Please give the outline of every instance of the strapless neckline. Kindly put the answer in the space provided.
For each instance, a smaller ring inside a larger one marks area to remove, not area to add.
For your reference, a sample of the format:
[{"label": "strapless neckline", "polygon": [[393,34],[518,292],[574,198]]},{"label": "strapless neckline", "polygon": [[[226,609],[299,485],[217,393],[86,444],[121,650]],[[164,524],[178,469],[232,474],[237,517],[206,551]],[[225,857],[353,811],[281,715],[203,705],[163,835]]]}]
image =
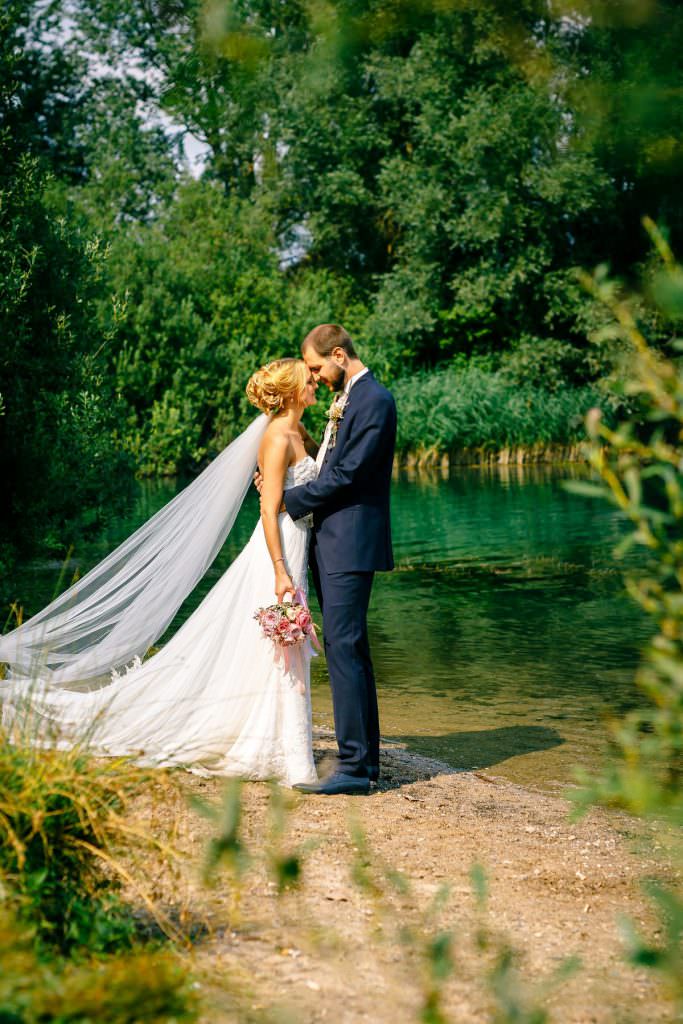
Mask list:
[{"label": "strapless neckline", "polygon": [[284,483],[285,489],[301,484],[306,483],[316,478],[318,469],[315,459],[311,455],[307,455],[293,464],[287,467]]},{"label": "strapless neckline", "polygon": [[309,460],[315,462],[315,460],[312,456],[307,454],[301,459],[291,464],[287,468],[288,472],[293,470],[300,465]]}]

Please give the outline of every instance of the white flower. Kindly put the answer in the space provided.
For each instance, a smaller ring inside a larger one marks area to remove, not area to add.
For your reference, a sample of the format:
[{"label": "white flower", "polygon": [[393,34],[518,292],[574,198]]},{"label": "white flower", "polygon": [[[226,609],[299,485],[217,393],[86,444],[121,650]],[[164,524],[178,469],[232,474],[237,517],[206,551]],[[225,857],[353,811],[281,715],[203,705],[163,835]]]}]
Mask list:
[{"label": "white flower", "polygon": [[343,393],[335,398],[328,411],[328,420],[331,426],[328,443],[328,449],[333,448],[335,444],[337,431],[344,414],[347,396]]}]

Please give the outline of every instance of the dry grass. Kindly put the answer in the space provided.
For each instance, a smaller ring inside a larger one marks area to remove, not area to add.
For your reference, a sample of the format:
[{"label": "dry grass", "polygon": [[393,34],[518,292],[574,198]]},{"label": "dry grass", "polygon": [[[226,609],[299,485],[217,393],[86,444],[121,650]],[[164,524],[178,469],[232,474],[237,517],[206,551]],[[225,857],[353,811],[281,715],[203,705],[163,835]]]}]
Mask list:
[{"label": "dry grass", "polygon": [[[167,805],[174,784],[166,773],[143,771],[127,760],[95,758],[84,745],[62,750],[32,744],[30,735],[0,729],[0,882],[20,917],[34,926],[41,941],[66,953],[77,945],[103,951],[131,944],[137,927],[131,912],[118,899],[117,890],[122,881],[165,934],[178,938],[181,933],[154,899],[154,879],[148,875],[151,860],[167,873],[176,870],[177,855],[173,847],[173,826],[167,821],[162,832],[152,827],[157,809]],[[144,818],[138,806],[144,795]]]}]

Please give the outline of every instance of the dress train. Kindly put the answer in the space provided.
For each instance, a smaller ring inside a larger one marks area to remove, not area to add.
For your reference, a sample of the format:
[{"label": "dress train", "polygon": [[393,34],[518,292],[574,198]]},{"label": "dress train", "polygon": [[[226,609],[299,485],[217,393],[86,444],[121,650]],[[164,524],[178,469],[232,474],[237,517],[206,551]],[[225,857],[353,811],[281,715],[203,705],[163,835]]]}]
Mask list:
[{"label": "dress train", "polygon": [[[260,779],[275,778],[287,785],[317,781],[312,751],[309,641],[290,649],[288,663],[277,657],[272,642],[264,638],[253,615],[257,608],[274,603],[273,570],[260,520],[246,546],[190,617],[163,648],[143,663],[138,662],[100,688],[86,692],[46,686],[11,687],[3,703],[3,719],[6,725],[30,723],[37,742],[64,747],[86,737],[90,749],[107,755],[132,756],[144,765],[183,766],[197,772]],[[279,518],[284,560],[295,585],[306,593],[310,526],[283,513]],[[318,471],[313,459],[307,456],[288,470],[284,489],[313,479]]]}]

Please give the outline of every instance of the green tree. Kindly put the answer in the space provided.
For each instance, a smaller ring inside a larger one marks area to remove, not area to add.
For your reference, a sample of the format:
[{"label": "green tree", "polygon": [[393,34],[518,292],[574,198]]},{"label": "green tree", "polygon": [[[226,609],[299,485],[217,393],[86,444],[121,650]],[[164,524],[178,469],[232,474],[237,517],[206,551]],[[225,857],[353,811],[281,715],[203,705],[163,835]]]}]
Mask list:
[{"label": "green tree", "polygon": [[25,78],[32,80],[35,54],[31,53],[25,5],[13,5],[4,11],[0,36],[0,331],[4,341],[0,358],[0,377],[3,401],[0,422],[0,473],[8,488],[0,513],[0,554],[6,559],[16,550],[29,551],[38,544],[61,550],[83,529],[100,520],[126,496],[130,472],[127,459],[118,450],[114,439],[117,411],[102,375],[98,353],[106,339],[96,328],[94,298],[100,284],[103,253],[100,244],[82,238],[67,222],[51,215],[44,202],[46,179],[41,163],[48,140],[37,135],[38,116],[25,97],[37,95],[25,86]]},{"label": "green tree", "polygon": [[409,344],[418,359],[430,362],[458,351],[501,350],[529,337],[537,344],[547,337],[580,345],[577,318],[585,302],[570,285],[569,269],[587,253],[577,251],[575,242],[581,222],[603,209],[610,184],[590,156],[575,152],[563,141],[565,108],[560,98],[549,93],[546,82],[531,82],[510,62],[502,47],[494,48],[478,18],[464,15],[439,33],[426,35],[415,44],[407,58],[380,58],[373,63],[377,87],[386,104],[394,107],[402,125],[402,138],[382,164],[379,182],[385,214],[393,226],[395,260],[378,289],[373,326],[381,340],[399,337]]},{"label": "green tree", "polygon": [[[235,433],[250,415],[241,389],[254,364],[295,347],[315,320],[342,320],[352,329],[372,367],[387,379],[480,358],[512,388],[529,386],[559,395],[608,375],[623,343],[616,335],[600,348],[587,346],[585,338],[605,317],[578,286],[573,268],[611,261],[623,275],[640,276],[646,255],[643,238],[624,226],[655,198],[673,232],[680,207],[673,186],[680,115],[664,100],[674,90],[683,17],[671,0],[616,5],[586,0],[578,11],[527,0],[510,10],[503,0],[468,0],[410,5],[386,0],[274,4],[271,0],[179,0],[169,5],[137,0],[56,0],[48,6],[29,3],[23,34],[42,43],[56,90],[23,45],[24,94],[51,116],[24,117],[22,130],[55,176],[49,204],[84,234],[101,234],[113,253],[99,283],[99,330],[108,329],[112,294],[128,295],[128,324],[107,349],[107,375],[125,402],[125,443],[144,472],[169,472],[198,464]],[[178,172],[179,143],[188,131],[207,145],[207,161],[198,186]],[[49,35],[59,14],[69,14],[70,35]],[[658,323],[653,337],[665,342],[666,326]],[[658,319],[645,302],[642,316]]]},{"label": "green tree", "polygon": [[[207,174],[221,182],[227,193],[249,196],[256,182],[256,154],[267,148],[267,124],[263,116],[263,89],[268,77],[263,74],[261,58],[267,50],[262,28],[253,17],[249,26],[227,5],[206,4],[201,0],[180,0],[176,3],[156,5],[142,0],[98,0],[65,4],[58,1],[55,8],[68,9],[74,27],[73,44],[104,56],[106,62],[139,88],[141,75],[150,100],[184,132],[190,131],[208,147]],[[207,44],[215,31],[221,31],[220,49]]]},{"label": "green tree", "polygon": [[646,215],[656,220],[676,250],[683,242],[683,206],[680,200],[680,182],[683,171],[683,106],[680,93],[683,70],[683,10],[676,0],[638,0],[620,5],[598,0],[586,0],[565,25],[569,64],[573,71],[567,83],[568,102],[574,113],[574,145],[593,155],[613,183],[613,201],[609,223],[609,257],[615,272],[632,276],[634,271],[651,253],[641,220]]},{"label": "green tree", "polygon": [[110,285],[121,294],[127,289],[127,317],[111,356],[116,388],[127,404],[126,442],[143,474],[173,473],[195,467],[235,437],[257,413],[245,398],[246,381],[258,366],[269,359],[298,352],[300,340],[317,320],[330,318],[331,312],[349,302],[335,278],[322,272],[288,276],[281,273],[270,221],[263,210],[236,196],[228,197],[216,182],[185,182],[179,187],[175,201],[154,222],[116,237],[109,262]]},{"label": "green tree", "polygon": [[48,196],[52,210],[78,223],[83,231],[109,239],[137,223],[144,223],[156,216],[158,210],[172,200],[178,180],[178,137],[147,113],[148,90],[143,83],[101,76],[92,83],[80,106],[79,117],[72,127],[70,142],[75,158],[69,174],[58,164],[51,164],[53,183]]}]

